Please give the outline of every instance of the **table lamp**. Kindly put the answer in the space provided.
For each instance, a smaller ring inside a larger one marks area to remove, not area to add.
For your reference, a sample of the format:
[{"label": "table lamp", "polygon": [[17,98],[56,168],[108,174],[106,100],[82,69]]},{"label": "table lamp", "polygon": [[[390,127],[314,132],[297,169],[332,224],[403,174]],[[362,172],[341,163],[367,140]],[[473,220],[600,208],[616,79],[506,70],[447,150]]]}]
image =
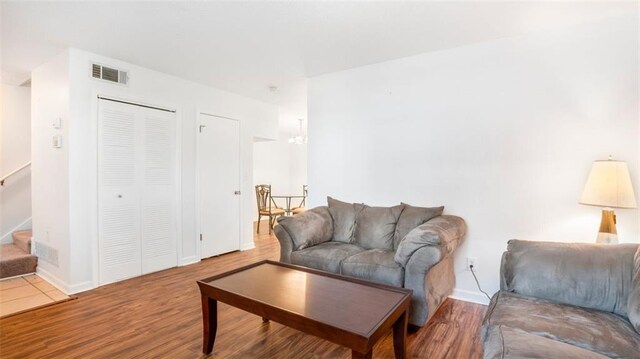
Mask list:
[{"label": "table lamp", "polygon": [[616,217],[613,208],[636,208],[636,203],[631,180],[627,165],[624,161],[615,161],[610,156],[608,160],[602,160],[594,161],[582,195],[579,203],[582,204],[603,207],[602,212],[602,218],[596,243],[618,243],[616,224]]}]

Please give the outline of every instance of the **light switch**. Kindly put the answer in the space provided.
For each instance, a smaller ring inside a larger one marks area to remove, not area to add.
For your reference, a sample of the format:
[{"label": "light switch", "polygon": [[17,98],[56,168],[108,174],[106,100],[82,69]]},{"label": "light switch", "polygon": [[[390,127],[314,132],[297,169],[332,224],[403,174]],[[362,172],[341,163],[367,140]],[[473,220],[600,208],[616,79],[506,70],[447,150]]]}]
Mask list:
[{"label": "light switch", "polygon": [[61,128],[61,124],[62,120],[61,117],[58,117],[53,120],[52,125],[54,129],[59,129]]},{"label": "light switch", "polygon": [[62,146],[62,136],[60,135],[54,135],[52,139],[52,144],[54,148],[61,148]]}]

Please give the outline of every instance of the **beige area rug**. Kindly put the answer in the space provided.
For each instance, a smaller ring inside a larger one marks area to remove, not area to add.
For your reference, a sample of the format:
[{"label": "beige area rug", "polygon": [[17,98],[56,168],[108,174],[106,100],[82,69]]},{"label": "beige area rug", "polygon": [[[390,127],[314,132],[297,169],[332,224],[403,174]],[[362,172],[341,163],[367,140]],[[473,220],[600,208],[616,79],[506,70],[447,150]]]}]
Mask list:
[{"label": "beige area rug", "polygon": [[42,307],[74,299],[76,297],[70,297],[59,290],[42,278],[35,274],[30,274],[22,276],[9,278],[0,280],[0,317],[5,317]]}]

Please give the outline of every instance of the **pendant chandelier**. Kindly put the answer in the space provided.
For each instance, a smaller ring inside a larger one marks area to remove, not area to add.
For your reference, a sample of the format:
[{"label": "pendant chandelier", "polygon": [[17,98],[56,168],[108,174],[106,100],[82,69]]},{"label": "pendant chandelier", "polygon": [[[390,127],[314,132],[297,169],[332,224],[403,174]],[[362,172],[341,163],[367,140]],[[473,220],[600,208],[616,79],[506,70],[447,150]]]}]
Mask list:
[{"label": "pendant chandelier", "polygon": [[298,119],[299,123],[299,130],[297,135],[293,137],[290,137],[288,140],[289,143],[294,144],[300,145],[305,144],[308,142],[308,137],[304,134],[303,129],[303,119]]}]

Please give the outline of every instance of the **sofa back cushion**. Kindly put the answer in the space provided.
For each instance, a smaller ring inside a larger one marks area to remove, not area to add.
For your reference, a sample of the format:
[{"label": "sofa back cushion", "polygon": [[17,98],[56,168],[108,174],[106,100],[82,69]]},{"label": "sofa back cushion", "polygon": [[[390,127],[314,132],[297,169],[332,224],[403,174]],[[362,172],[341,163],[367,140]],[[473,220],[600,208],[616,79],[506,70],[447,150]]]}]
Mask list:
[{"label": "sofa back cushion", "polygon": [[393,241],[393,249],[396,250],[400,242],[411,231],[415,228],[423,224],[431,219],[442,215],[444,208],[443,206],[439,207],[417,207],[402,203],[404,207],[397,223]]},{"label": "sofa back cushion", "polygon": [[631,292],[628,302],[628,317],[637,332],[640,334],[640,247],[639,245],[634,257],[634,269]]},{"label": "sofa back cushion", "polygon": [[344,202],[334,199],[331,197],[327,197],[328,209],[333,221],[333,240],[338,242],[351,243],[353,240],[355,229],[356,217],[358,213],[363,207],[364,205]]},{"label": "sofa back cushion", "polygon": [[316,207],[291,217],[281,217],[277,223],[284,228],[290,236],[293,243],[293,250],[295,251],[310,247],[331,240],[333,233],[333,223],[327,207]]},{"label": "sofa back cushion", "polygon": [[567,304],[611,312],[627,317],[627,306],[633,274],[634,257],[638,244],[605,245],[585,243],[564,243],[511,240],[508,244],[507,252],[503,255],[501,271],[501,289],[525,295]]},{"label": "sofa back cushion", "polygon": [[356,219],[356,224],[354,236],[354,244],[366,249],[386,249],[393,250],[393,245],[394,235],[399,218],[404,207],[403,205],[399,205],[391,207],[372,207],[364,205],[358,213]]}]

